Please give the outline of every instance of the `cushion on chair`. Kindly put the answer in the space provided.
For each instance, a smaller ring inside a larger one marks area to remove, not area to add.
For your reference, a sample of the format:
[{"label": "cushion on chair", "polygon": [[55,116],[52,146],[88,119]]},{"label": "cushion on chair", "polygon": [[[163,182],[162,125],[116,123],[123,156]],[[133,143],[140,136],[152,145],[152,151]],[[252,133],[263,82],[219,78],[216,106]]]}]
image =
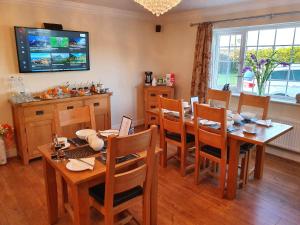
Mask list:
[{"label": "cushion on chair", "polygon": [[[176,133],[170,132],[166,132],[165,137],[166,137],[175,141],[181,142],[181,135]],[[187,133],[186,138],[187,143],[194,142],[195,140],[195,139],[194,135],[190,134],[188,134]]]},{"label": "cushion on chair", "polygon": [[248,151],[256,145],[249,143],[243,143],[240,147],[241,151]]},{"label": "cushion on chair", "polygon": [[[114,195],[114,199],[113,206],[116,206],[127,201],[143,194],[143,189],[141,186],[137,186],[127,191],[119,193]],[[105,183],[101,183],[103,184],[97,185],[89,189],[89,194],[97,201],[101,204],[104,205],[105,187]]]},{"label": "cushion on chair", "polygon": [[204,145],[202,148],[202,151],[206,153],[216,157],[221,158],[221,150],[218,148],[213,147],[208,145]]}]

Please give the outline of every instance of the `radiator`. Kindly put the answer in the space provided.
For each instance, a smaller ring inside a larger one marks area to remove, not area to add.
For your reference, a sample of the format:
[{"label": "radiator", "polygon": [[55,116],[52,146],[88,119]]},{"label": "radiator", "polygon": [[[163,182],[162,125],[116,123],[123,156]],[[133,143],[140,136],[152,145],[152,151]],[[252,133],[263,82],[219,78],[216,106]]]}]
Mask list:
[{"label": "radiator", "polygon": [[269,143],[270,145],[293,151],[300,153],[300,121],[293,121],[289,120],[281,119],[274,118],[273,121],[282,123],[290,125],[294,126],[293,127],[293,129],[285,134],[276,139]]}]

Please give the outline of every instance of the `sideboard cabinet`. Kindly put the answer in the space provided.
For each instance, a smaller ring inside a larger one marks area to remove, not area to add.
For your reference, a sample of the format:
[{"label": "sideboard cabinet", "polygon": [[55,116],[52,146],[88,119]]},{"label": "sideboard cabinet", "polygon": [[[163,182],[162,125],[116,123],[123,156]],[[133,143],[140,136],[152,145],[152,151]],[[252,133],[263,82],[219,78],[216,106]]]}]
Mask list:
[{"label": "sideboard cabinet", "polygon": [[[41,156],[37,149],[37,147],[44,144],[51,143],[54,135],[56,134],[54,117],[55,118],[55,110],[69,110],[86,105],[92,104],[94,106],[96,123],[97,130],[111,129],[111,119],[110,100],[111,94],[102,94],[100,95],[96,95],[48,100],[32,102],[16,103],[11,101],[16,138],[18,154],[25,165],[29,163],[30,160]],[[65,137],[73,137],[76,130],[83,128],[84,127],[80,126],[75,126],[65,127],[63,131]]]}]

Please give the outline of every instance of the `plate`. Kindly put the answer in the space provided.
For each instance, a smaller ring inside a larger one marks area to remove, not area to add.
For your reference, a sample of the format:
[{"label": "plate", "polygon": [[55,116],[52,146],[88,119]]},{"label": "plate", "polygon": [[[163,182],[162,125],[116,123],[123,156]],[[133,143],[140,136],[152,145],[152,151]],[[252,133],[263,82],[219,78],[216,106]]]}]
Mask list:
[{"label": "plate", "polygon": [[71,171],[78,172],[86,170],[88,170],[87,166],[83,165],[85,164],[74,163],[70,161],[70,163],[69,161],[66,165],[66,168]]},{"label": "plate", "polygon": [[90,135],[96,134],[96,131],[91,129],[84,129],[82,130],[78,130],[76,133],[77,137],[83,140],[86,140],[86,137]]},{"label": "plate", "polygon": [[210,126],[218,124],[218,123],[214,121],[204,120],[200,120],[200,124],[206,126]]},{"label": "plate", "polygon": [[106,137],[110,136],[111,135],[118,135],[119,134],[119,130],[114,130],[110,129],[112,130],[107,130],[101,131],[99,132],[101,136]]},{"label": "plate", "polygon": [[255,123],[263,126],[271,127],[269,126],[272,126],[272,121],[270,120],[258,120],[254,122],[257,122]]},{"label": "plate", "polygon": [[252,132],[246,131],[248,130],[243,129],[243,132],[250,134],[256,134],[256,130]]}]

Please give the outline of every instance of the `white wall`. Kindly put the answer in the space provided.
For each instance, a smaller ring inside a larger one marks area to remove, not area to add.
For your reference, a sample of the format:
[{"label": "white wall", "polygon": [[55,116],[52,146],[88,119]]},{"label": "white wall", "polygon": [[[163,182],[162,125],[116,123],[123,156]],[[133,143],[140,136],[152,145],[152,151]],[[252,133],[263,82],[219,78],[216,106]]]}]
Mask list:
[{"label": "white wall", "polygon": [[[273,8],[269,7],[260,9],[250,10],[258,6],[236,7],[221,7],[205,10],[186,12],[173,15],[168,15],[163,18],[163,32],[164,60],[162,64],[162,69],[166,71],[171,70],[176,74],[176,97],[188,100],[190,96],[190,88],[193,66],[195,42],[197,27],[190,27],[190,23],[195,22],[212,21],[222,19],[236,18],[274,13],[280,12],[299,11],[300,9],[300,4],[294,5],[282,5],[279,7]],[[300,122],[300,105],[290,105],[274,102],[271,103],[269,113],[270,117]],[[296,21],[300,21],[300,15],[275,17],[271,20],[270,18],[255,20],[250,20],[235,22],[219,23],[214,25],[217,28],[236,27],[274,23],[279,23]],[[273,151],[271,148],[269,151],[280,156],[300,161],[300,155],[295,156],[292,152]],[[230,106],[233,110],[237,108],[238,97],[233,97]],[[284,4],[284,1],[280,3]]]},{"label": "white wall", "polygon": [[155,20],[139,14],[99,7],[73,3],[67,4],[57,2],[56,6],[52,4],[32,4],[25,1],[0,1],[0,13],[1,17],[0,24],[0,114],[0,122],[7,122],[12,123],[11,111],[8,102],[8,76],[18,74],[18,67],[13,26],[41,27],[43,22],[58,23],[62,23],[65,29],[88,31],[90,34],[90,51],[91,71],[25,74],[23,76],[27,90],[31,92],[43,90],[48,88],[68,81],[71,83],[77,82],[100,81],[113,90],[112,103],[112,124],[115,125],[119,123],[120,119],[123,114],[131,115],[137,122],[142,122],[144,117],[143,113],[141,91],[144,76],[143,71],[147,70],[151,70],[155,72],[160,72],[159,64],[161,55],[159,48],[155,48],[160,40],[158,35],[155,31]]}]

